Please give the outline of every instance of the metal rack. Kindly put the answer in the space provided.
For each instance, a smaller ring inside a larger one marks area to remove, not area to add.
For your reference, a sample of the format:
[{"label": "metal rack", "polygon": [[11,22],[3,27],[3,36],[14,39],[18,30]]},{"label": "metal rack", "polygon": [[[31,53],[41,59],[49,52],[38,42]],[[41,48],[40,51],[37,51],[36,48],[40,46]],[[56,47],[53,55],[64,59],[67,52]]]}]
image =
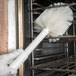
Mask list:
[{"label": "metal rack", "polygon": [[37,65],[31,68],[34,69],[41,70],[45,70],[48,71],[46,70],[51,71],[57,71],[64,72],[68,72],[73,73],[71,72],[76,73],[76,63],[73,58],[74,57],[68,57],[70,58],[65,58],[53,61],[44,63],[39,65]]},{"label": "metal rack", "polygon": [[[76,21],[75,17],[76,19],[76,9],[73,7],[76,6],[76,3],[74,1],[71,3],[67,3],[67,1],[65,5],[55,6],[50,7],[48,6],[44,6],[36,2],[36,0],[32,0],[34,1],[31,0],[31,18],[32,32],[32,41],[38,34],[40,32],[34,29],[35,24],[34,26],[34,21],[43,11],[43,10],[47,8],[47,9],[51,8],[60,7],[62,6],[63,7],[68,5],[73,9],[74,13],[74,20],[72,25],[69,29],[65,34],[64,36],[60,36],[54,37],[47,36],[35,50],[36,51],[32,52],[32,68],[31,66],[32,71],[32,75],[35,76],[51,76],[49,75],[56,76],[66,76],[64,75],[68,76],[68,75],[73,73],[74,75],[76,71],[76,55],[75,57],[76,53],[76,36],[75,31],[76,33],[75,29]],[[60,40],[54,43],[53,42],[51,43],[50,44],[49,39],[57,39],[55,38],[60,38]],[[46,47],[50,45],[52,47]],[[48,51],[52,51],[51,53],[49,52]],[[48,54],[46,53],[48,52]]]}]

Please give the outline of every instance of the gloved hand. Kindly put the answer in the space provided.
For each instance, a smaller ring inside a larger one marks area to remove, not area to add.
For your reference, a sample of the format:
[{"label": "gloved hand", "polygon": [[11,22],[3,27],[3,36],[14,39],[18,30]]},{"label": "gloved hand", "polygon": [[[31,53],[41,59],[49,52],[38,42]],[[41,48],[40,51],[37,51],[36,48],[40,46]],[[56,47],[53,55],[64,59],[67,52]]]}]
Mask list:
[{"label": "gloved hand", "polygon": [[16,71],[18,70],[9,68],[9,66],[14,60],[16,58],[21,54],[24,52],[22,51],[24,50],[20,49],[18,50],[17,50],[9,54],[1,55],[0,56],[0,76],[4,76],[5,75],[6,76],[10,74],[16,74],[18,72]]}]

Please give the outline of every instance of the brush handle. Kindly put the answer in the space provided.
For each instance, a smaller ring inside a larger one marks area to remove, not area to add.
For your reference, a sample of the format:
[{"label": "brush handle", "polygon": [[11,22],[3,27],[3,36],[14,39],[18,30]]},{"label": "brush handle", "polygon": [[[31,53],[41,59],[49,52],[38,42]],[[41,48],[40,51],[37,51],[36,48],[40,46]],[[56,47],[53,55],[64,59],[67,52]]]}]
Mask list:
[{"label": "brush handle", "polygon": [[17,69],[21,66],[22,62],[23,64],[25,60],[26,62],[26,60],[31,53],[38,45],[46,36],[49,32],[48,29],[43,29],[41,33],[32,41],[34,42],[31,42],[31,43],[20,56],[15,59],[13,63],[9,65],[10,68]]}]

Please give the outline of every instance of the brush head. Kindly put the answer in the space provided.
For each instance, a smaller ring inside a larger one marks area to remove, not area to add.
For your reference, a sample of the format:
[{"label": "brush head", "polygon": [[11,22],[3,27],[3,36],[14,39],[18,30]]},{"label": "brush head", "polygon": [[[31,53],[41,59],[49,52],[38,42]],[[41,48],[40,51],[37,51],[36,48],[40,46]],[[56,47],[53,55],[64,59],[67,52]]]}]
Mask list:
[{"label": "brush head", "polygon": [[[70,26],[72,23],[73,17],[73,13],[71,9],[70,10],[69,6],[64,6],[66,7],[59,7],[47,9],[35,20],[35,23],[43,28],[47,28],[52,36],[54,36],[63,35]],[[56,3],[55,5],[57,5]],[[59,4],[58,3],[58,5],[59,5]]]}]

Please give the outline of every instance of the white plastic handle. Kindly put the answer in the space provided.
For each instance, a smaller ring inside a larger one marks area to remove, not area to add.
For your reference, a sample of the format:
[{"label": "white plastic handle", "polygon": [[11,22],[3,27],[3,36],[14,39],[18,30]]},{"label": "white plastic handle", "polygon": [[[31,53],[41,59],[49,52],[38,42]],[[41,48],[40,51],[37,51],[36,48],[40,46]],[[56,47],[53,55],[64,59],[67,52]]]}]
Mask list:
[{"label": "white plastic handle", "polygon": [[17,69],[21,66],[22,62],[23,64],[25,60],[26,62],[26,60],[31,53],[38,45],[46,36],[49,32],[48,29],[43,29],[42,31],[33,41],[25,50],[23,54],[22,54],[16,59],[15,60],[12,64],[9,65],[10,68]]}]

